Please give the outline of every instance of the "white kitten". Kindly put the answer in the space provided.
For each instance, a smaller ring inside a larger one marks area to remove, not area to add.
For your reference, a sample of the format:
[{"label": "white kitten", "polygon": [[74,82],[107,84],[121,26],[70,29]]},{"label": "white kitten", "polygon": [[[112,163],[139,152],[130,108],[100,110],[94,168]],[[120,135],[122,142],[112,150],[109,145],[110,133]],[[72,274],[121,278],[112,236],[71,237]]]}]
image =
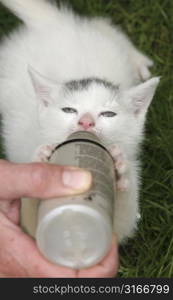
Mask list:
[{"label": "white kitten", "polygon": [[36,149],[43,144],[61,143],[72,132],[80,129],[91,130],[96,133],[110,150],[115,159],[116,166],[120,178],[118,196],[115,206],[115,222],[114,227],[120,241],[131,235],[136,225],[138,209],[138,169],[137,156],[139,144],[142,138],[146,112],[154,94],[159,78],[154,78],[136,86],[141,80],[149,79],[150,74],[148,67],[152,65],[152,61],[139,52],[119,29],[111,25],[109,21],[102,18],[84,19],[77,16],[72,12],[64,8],[58,9],[48,1],[40,0],[1,0],[1,2],[9,8],[24,21],[25,26],[20,28],[4,40],[0,48],[0,110],[3,120],[3,133],[6,152],[9,159],[18,162],[30,162]]}]

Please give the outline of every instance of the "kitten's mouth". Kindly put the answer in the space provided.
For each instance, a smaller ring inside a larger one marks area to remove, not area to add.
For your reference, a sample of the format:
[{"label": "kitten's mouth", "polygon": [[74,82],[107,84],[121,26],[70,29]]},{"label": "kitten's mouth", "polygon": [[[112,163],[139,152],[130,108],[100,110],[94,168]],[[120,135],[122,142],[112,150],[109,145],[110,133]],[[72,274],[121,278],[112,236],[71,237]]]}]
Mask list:
[{"label": "kitten's mouth", "polygon": [[91,127],[93,128],[84,129],[83,127],[79,127],[79,126],[75,128],[71,128],[70,133],[69,131],[69,135],[76,132],[82,131],[86,132],[90,132],[92,133],[100,139],[102,139],[102,135],[100,130],[96,130],[98,129]]},{"label": "kitten's mouth", "polygon": [[73,131],[76,132],[81,131],[90,132],[96,135],[97,136],[98,136],[98,132],[95,130],[91,128],[86,129],[82,128],[79,128]]}]

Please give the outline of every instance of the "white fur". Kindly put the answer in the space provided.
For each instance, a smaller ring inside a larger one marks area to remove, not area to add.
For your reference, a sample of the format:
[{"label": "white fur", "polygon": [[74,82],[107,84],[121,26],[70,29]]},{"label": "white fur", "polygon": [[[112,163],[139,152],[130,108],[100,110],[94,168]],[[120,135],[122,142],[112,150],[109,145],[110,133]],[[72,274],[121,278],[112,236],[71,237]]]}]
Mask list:
[{"label": "white fur", "polygon": [[[58,9],[48,1],[40,0],[1,0],[1,2],[9,8],[24,21],[25,25],[14,32],[4,40],[0,47],[0,109],[3,119],[3,133],[6,152],[9,159],[16,162],[30,162],[34,152],[40,144],[61,143],[73,131],[78,130],[78,119],[87,112],[91,113],[96,123],[94,130],[104,142],[106,146],[119,145],[126,158],[128,165],[126,175],[130,183],[128,191],[123,192],[119,191],[115,206],[115,230],[120,241],[131,235],[136,225],[136,218],[138,211],[138,165],[136,158],[139,143],[141,142],[146,112],[158,83],[158,79],[152,79],[135,87],[141,80],[149,79],[150,74],[148,67],[152,65],[152,61],[138,51],[121,31],[120,29],[112,25],[109,20],[101,18],[86,19],[78,17],[71,11],[64,8]],[[99,84],[93,82],[88,88],[81,91],[69,92],[63,87],[66,82],[72,80],[78,80],[90,77],[95,77],[107,80],[120,87],[117,93]],[[100,112],[111,110],[117,113],[117,117],[109,118],[99,116]],[[66,114],[60,109],[67,106],[77,108],[78,114]]]}]

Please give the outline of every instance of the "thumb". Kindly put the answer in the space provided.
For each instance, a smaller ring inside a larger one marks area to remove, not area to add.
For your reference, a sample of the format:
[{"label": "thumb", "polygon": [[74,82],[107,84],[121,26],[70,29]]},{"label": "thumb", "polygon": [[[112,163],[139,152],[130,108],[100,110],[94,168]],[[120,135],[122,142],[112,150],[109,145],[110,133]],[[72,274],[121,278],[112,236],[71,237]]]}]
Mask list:
[{"label": "thumb", "polygon": [[85,170],[68,166],[62,166],[43,163],[17,164],[11,163],[4,160],[0,160],[0,198],[8,200],[13,199],[24,197],[41,198],[43,199],[70,195],[83,193],[89,189],[91,185],[92,179],[91,173]]}]

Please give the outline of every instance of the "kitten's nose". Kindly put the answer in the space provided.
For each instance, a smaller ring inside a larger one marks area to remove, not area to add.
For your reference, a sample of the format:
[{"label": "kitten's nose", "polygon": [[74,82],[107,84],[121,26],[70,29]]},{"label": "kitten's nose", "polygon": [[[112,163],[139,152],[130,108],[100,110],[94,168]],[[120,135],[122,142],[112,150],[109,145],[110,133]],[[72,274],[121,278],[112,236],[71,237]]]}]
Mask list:
[{"label": "kitten's nose", "polygon": [[93,118],[91,114],[87,113],[83,115],[80,119],[78,123],[81,127],[83,127],[84,130],[87,130],[95,126],[95,123]]}]

